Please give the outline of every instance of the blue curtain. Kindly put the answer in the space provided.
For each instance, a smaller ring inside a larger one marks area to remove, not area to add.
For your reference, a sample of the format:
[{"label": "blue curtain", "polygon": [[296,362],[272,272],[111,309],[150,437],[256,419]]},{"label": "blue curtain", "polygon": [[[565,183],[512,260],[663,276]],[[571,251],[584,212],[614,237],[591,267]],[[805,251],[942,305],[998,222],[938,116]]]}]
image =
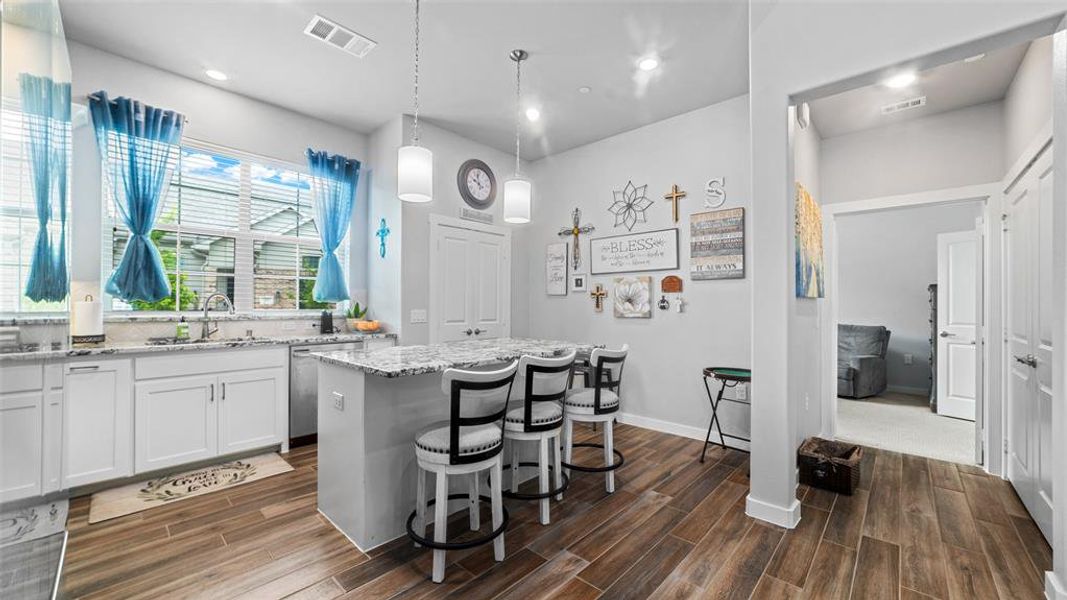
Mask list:
[{"label": "blue curtain", "polygon": [[159,252],[149,237],[159,213],[179,151],[185,118],[179,113],[154,107],[123,97],[110,100],[105,92],[101,91],[90,96],[90,109],[101,154],[117,211],[131,234],[119,264],[108,280],[105,288],[108,293],[127,302],[138,300],[153,302],[170,296],[171,290]]},{"label": "blue curtain", "polygon": [[[70,83],[58,83],[47,77],[21,73],[19,77],[21,109],[24,123],[38,227],[25,295],[33,301],[61,301],[67,296],[68,288],[66,257],[67,182],[71,113],[71,98]],[[59,239],[54,241],[52,232],[53,204],[59,212]]]},{"label": "blue curtain", "polygon": [[336,251],[346,236],[355,201],[355,195],[359,177],[360,162],[340,155],[329,156],[325,151],[316,152],[309,148],[306,153],[309,165],[315,199],[316,221],[320,234],[323,255],[320,260],[312,298],[318,302],[337,302],[349,299],[347,284]]}]

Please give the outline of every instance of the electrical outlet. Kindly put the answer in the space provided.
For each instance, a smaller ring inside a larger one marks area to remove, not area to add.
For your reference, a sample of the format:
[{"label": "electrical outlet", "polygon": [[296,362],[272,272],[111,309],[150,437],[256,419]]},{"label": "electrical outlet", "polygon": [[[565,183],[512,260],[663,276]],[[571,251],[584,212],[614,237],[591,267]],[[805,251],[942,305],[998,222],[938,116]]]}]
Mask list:
[{"label": "electrical outlet", "polygon": [[741,383],[735,389],[735,399],[740,400],[746,400],[747,398],[748,387],[747,384]]},{"label": "electrical outlet", "polygon": [[909,365],[913,364],[913,355],[909,353],[905,353],[903,357],[904,363],[905,365]]},{"label": "electrical outlet", "polygon": [[284,321],[282,324],[282,329],[288,331],[297,330],[297,323],[292,321]]},{"label": "electrical outlet", "polygon": [[418,324],[427,323],[428,319],[427,310],[423,309],[412,309],[410,312],[410,323],[414,324]]},{"label": "electrical outlet", "polygon": [[332,393],[334,408],[339,411],[344,411],[344,395],[338,392],[334,392]]},{"label": "electrical outlet", "polygon": [[810,406],[810,397],[808,393],[805,393],[804,400],[804,405],[805,411],[809,410]]}]

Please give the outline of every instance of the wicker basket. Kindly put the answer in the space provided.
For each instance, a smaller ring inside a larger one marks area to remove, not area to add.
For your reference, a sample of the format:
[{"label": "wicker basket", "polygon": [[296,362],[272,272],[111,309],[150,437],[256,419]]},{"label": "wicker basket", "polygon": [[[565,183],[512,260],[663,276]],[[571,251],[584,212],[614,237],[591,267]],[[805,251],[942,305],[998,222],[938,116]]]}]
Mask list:
[{"label": "wicker basket", "polygon": [[798,464],[801,484],[819,488],[847,495],[852,495],[860,480],[861,474],[862,449],[860,446],[813,437],[805,440],[798,450]]}]

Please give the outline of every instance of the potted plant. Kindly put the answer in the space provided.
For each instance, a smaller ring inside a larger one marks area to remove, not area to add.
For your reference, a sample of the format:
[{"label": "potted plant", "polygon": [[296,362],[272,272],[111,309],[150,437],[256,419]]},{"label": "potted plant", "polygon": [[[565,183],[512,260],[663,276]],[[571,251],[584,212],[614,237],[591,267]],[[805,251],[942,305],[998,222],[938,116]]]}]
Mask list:
[{"label": "potted plant", "polygon": [[375,320],[367,320],[366,317],[369,307],[361,307],[360,302],[354,302],[346,313],[346,320],[350,330],[365,332],[370,332],[377,331],[380,326],[379,322]]}]

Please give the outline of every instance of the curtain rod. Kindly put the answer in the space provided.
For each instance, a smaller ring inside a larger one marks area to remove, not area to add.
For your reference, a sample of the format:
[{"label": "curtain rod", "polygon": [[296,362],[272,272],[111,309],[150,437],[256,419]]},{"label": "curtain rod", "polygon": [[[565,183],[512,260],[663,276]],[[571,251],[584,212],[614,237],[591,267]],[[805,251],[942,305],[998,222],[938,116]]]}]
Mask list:
[{"label": "curtain rod", "polygon": [[[84,97],[91,100],[95,100],[99,101],[101,97],[94,95],[96,94],[88,94]],[[190,121],[186,115],[182,114],[183,119],[183,123],[189,123]]]}]

